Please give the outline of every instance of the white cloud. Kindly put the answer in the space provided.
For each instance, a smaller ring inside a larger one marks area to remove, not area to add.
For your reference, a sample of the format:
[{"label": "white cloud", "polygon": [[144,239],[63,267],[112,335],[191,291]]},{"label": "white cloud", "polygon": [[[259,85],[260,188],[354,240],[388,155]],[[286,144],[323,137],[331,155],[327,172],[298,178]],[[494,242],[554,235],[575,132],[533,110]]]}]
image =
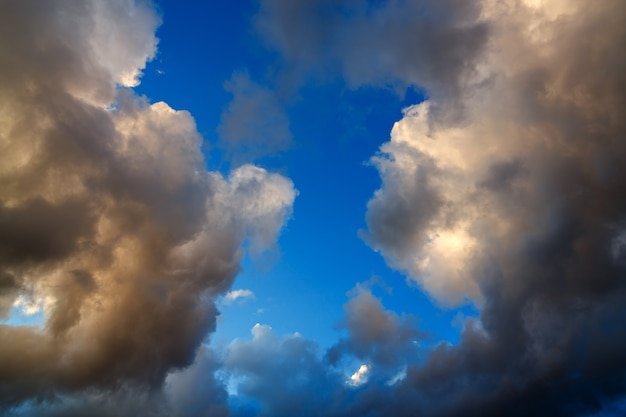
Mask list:
[{"label": "white cloud", "polygon": [[348,384],[355,387],[362,385],[367,382],[369,372],[371,368],[366,364],[362,364],[359,368],[355,373],[351,375]]},{"label": "white cloud", "polygon": [[13,307],[19,309],[21,313],[27,316],[37,314],[43,310],[43,305],[44,301],[40,299],[36,300],[25,296],[20,294],[13,303]]},{"label": "white cloud", "polygon": [[481,298],[479,287],[473,278],[469,263],[475,255],[478,243],[471,229],[480,212],[475,205],[467,203],[472,196],[474,185],[483,173],[479,167],[485,166],[488,146],[475,148],[471,145],[474,132],[468,129],[449,129],[431,130],[429,121],[430,111],[429,102],[406,108],[403,120],[395,124],[391,133],[391,141],[381,146],[381,153],[372,159],[383,180],[383,186],[368,204],[368,222],[370,229],[366,239],[375,249],[380,250],[392,266],[407,272],[416,281],[439,300],[452,304],[459,303],[466,296],[478,302]]},{"label": "white cloud", "polygon": [[249,299],[254,299],[255,297],[254,293],[250,290],[246,289],[240,289],[234,290],[228,292],[224,297],[224,304],[231,304],[237,300],[243,301]]},{"label": "white cloud", "polygon": [[[93,31],[89,39],[94,55],[94,59],[112,75],[115,82],[125,87],[133,87],[139,84],[139,78],[146,62],[152,59],[156,51],[158,41],[154,35],[157,28],[160,24],[160,19],[149,3],[140,1],[132,2],[126,0],[122,1],[93,1],[94,12],[93,10],[94,22]],[[131,16],[124,16],[132,5],[133,10]],[[132,25],[127,24],[131,21]]]}]

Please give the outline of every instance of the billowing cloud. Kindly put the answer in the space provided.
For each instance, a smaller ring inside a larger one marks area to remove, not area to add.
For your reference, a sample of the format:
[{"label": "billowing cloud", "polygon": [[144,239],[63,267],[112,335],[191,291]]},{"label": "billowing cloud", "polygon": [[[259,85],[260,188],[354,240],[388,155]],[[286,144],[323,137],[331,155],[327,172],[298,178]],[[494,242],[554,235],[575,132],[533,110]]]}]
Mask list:
[{"label": "billowing cloud", "polygon": [[[1,314],[6,318],[12,306],[42,307],[45,318],[42,329],[0,323],[0,409],[3,413],[9,409],[35,400],[50,406],[32,413],[42,415],[58,410],[60,415],[84,415],[84,409],[99,409],[103,415],[135,414],[142,398],[152,398],[171,370],[190,365],[200,344],[215,327],[215,299],[227,291],[238,271],[244,245],[257,253],[271,247],[290,212],[296,193],[290,180],[246,164],[227,175],[205,171],[200,138],[191,115],[162,103],[150,104],[119,86],[134,86],[147,59],[154,55],[157,40],[154,35],[159,19],[149,2],[138,1],[82,2],[48,1],[44,3],[26,0],[0,2],[0,300]],[[138,401],[113,400],[127,392]]]},{"label": "billowing cloud", "polygon": [[210,417],[224,417],[229,415],[227,399],[228,395],[224,382],[216,375],[221,365],[215,353],[202,346],[197,353],[193,365],[183,370],[179,370],[168,375],[165,385],[165,394],[167,399],[168,415],[175,417],[193,417],[197,416]]},{"label": "billowing cloud", "polygon": [[262,413],[274,416],[290,416],[294,415],[311,416],[322,415],[329,404],[337,403],[342,392],[343,382],[338,374],[329,369],[321,360],[317,344],[296,333],[291,335],[281,336],[275,335],[270,326],[258,324],[252,328],[252,340],[235,340],[228,347],[224,355],[224,369],[229,372],[236,384],[237,395],[245,397],[258,403]]},{"label": "billowing cloud", "polygon": [[226,90],[233,94],[233,98],[221,117],[221,122],[217,129],[220,136],[218,146],[225,150],[229,158],[237,164],[242,162],[250,162],[263,157],[272,156],[286,150],[291,146],[292,136],[289,126],[289,121],[281,104],[273,91],[254,82],[247,73],[235,73],[232,78],[225,85]]},{"label": "billowing cloud", "polygon": [[[489,41],[476,66],[481,82],[462,84],[465,116],[460,124],[446,123],[433,114],[433,108],[449,105],[436,97],[425,103],[408,108],[373,162],[381,174],[382,186],[368,204],[366,241],[383,255],[390,265],[403,271],[439,302],[453,306],[468,298],[482,308],[479,321],[468,320],[458,346],[440,345],[423,366],[411,366],[399,392],[405,395],[393,415],[409,415],[418,408],[428,415],[582,415],[596,412],[626,391],[625,368],[626,328],[623,323],[626,294],[622,242],[626,203],[622,197],[626,181],[623,168],[626,157],[624,106],[626,102],[626,58],[615,52],[626,46],[626,32],[620,18],[626,11],[621,2],[483,1],[481,19],[489,26]],[[437,405],[427,398],[438,398]]]},{"label": "billowing cloud", "polygon": [[[422,337],[422,333],[415,327],[411,317],[401,317],[384,308],[380,300],[361,285],[357,285],[349,294],[350,298],[344,306],[344,319],[342,324],[348,334],[324,353],[316,342],[299,334],[277,335],[269,325],[256,324],[252,329],[252,339],[237,339],[230,343],[222,353],[223,361],[223,370],[234,392],[231,401],[234,413],[240,415],[256,415],[260,413],[275,416],[301,415],[306,416],[361,415],[365,412],[377,411],[370,406],[380,401],[388,401],[393,393],[393,386],[403,380],[406,367],[418,359],[417,345],[413,341]],[[244,407],[251,404],[255,404],[253,408]],[[352,370],[355,362],[359,364]]]},{"label": "billowing cloud", "polygon": [[428,291],[438,299],[450,304],[459,303],[466,297],[479,301],[481,294],[469,264],[478,243],[469,229],[475,216],[482,210],[470,201],[468,194],[473,192],[470,174],[474,175],[476,168],[468,163],[469,156],[463,145],[482,156],[482,148],[477,152],[465,136],[467,128],[453,128],[447,141],[441,140],[431,132],[428,119],[430,104],[424,103],[405,110],[405,118],[394,126],[392,133],[392,141],[383,145],[381,153],[372,160],[383,178],[383,186],[369,203],[367,217],[369,232],[364,238],[376,249],[381,250],[393,267],[406,271]]},{"label": "billowing cloud", "polygon": [[[495,0],[394,2],[262,0],[256,27],[284,58],[283,77],[343,77],[349,84],[423,88],[429,101],[407,108],[373,162],[383,181],[368,204],[366,242],[443,306],[471,302],[480,308],[480,317],[465,319],[459,344],[442,343],[422,352],[414,342],[422,336],[411,318],[388,311],[370,291],[358,286],[344,307],[343,337],[326,352],[300,334],[276,335],[267,325],[254,326],[250,340],[235,340],[218,353],[201,346],[216,321],[215,299],[228,293],[246,248],[255,254],[272,247],[297,195],[289,179],[245,163],[226,176],[206,171],[193,118],[162,103],[150,104],[118,86],[135,86],[146,60],[155,54],[158,17],[148,2],[114,1],[104,3],[24,0],[0,2],[0,316],[7,317],[13,308],[44,312],[43,328],[0,324],[0,411],[20,415],[227,415],[227,406],[242,415],[423,416],[598,416],[622,413],[626,386],[626,228],[626,141],[626,55],[626,6],[620,1]],[[232,80],[233,112],[224,115],[222,134],[247,144],[251,137],[233,121],[246,120],[274,99],[246,77]],[[279,124],[284,127],[281,111],[269,104]],[[227,380],[237,391],[229,399]],[[341,367],[351,359],[357,368]]]}]

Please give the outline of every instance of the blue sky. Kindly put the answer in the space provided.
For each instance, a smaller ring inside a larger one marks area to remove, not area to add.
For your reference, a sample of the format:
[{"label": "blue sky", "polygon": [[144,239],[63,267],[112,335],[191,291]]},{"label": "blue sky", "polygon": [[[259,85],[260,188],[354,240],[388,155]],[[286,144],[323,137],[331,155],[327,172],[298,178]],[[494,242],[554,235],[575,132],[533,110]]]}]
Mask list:
[{"label": "blue sky", "polygon": [[624,5],[617,1],[479,0],[248,0],[236,2],[178,2],[166,0],[93,0],[80,3],[0,0],[0,412],[12,416],[413,416],[610,416],[624,414],[626,351],[626,232],[624,116],[626,63],[619,53],[625,43]]},{"label": "blue sky", "polygon": [[[391,126],[402,117],[402,109],[423,99],[411,86],[400,92],[384,86],[352,88],[339,78],[326,83],[313,78],[304,81],[297,92],[281,98],[294,141],[288,150],[260,161],[262,167],[289,175],[299,192],[294,207],[294,213],[281,234],[276,252],[258,260],[247,259],[232,288],[252,290],[254,298],[223,307],[214,341],[226,342],[236,337],[248,337],[251,327],[258,322],[271,325],[279,334],[299,332],[327,347],[334,343],[348,293],[356,284],[374,279],[381,283],[373,289],[393,311],[412,313],[420,318],[420,328],[432,334],[433,339],[458,340],[460,326],[452,323],[457,314],[471,315],[476,312],[472,307],[441,309],[414,285],[407,285],[405,277],[387,266],[381,256],[370,249],[359,236],[359,231],[365,228],[366,203],[380,183],[376,170],[368,162],[382,143],[388,140]],[[271,73],[278,64],[278,58],[253,31],[256,3],[186,5],[164,1],[156,3],[163,15],[163,23],[156,34],[160,38],[158,55],[147,66],[137,91],[153,101],[164,101],[176,108],[190,111],[207,143],[206,155],[208,168],[226,170],[231,166],[214,147],[219,140],[218,124],[232,97],[224,86],[234,73],[246,72],[258,83],[274,90],[277,82]]]}]

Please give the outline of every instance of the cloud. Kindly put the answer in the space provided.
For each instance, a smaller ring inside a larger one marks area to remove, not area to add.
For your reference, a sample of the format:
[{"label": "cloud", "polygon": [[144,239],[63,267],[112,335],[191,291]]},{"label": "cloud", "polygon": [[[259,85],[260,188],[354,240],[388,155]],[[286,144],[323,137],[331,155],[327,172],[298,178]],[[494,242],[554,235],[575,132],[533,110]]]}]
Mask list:
[{"label": "cloud", "polygon": [[[0,324],[0,411],[17,415],[225,415],[227,405],[240,414],[368,416],[524,416],[601,415],[621,410],[626,389],[626,293],[624,252],[626,91],[626,46],[625,6],[619,2],[517,0],[348,2],[263,0],[256,24],[269,44],[283,53],[286,82],[313,73],[323,77],[343,76],[350,85],[421,86],[430,100],[408,108],[372,161],[383,181],[368,204],[366,242],[444,306],[471,301],[480,307],[480,317],[465,319],[458,345],[441,344],[420,352],[412,341],[422,336],[411,317],[390,312],[365,288],[357,287],[344,307],[343,336],[327,353],[299,334],[275,335],[267,325],[254,326],[250,340],[235,340],[218,354],[201,347],[216,321],[215,300],[229,291],[246,248],[256,254],[273,246],[297,195],[290,180],[245,163],[228,175],[205,171],[200,138],[191,115],[162,103],[150,104],[119,86],[133,86],[158,43],[153,34],[160,20],[148,2],[39,2],[24,0],[0,4],[0,314],[7,315],[13,306],[38,306],[45,314],[43,329]],[[234,107],[256,111],[268,92],[246,78],[233,80]],[[341,365],[351,359],[367,365],[367,381],[353,388]],[[236,385],[237,395],[227,399],[224,376]]]},{"label": "cloud", "polygon": [[368,233],[364,235],[366,241],[374,248],[381,251],[392,266],[405,271],[438,299],[448,304],[460,303],[465,296],[480,302],[482,295],[469,267],[469,263],[478,244],[474,233],[470,231],[474,214],[480,209],[473,204],[468,204],[469,197],[465,194],[471,185],[468,171],[475,172],[475,166],[469,166],[468,155],[475,153],[469,139],[464,136],[467,128],[452,128],[448,142],[429,132],[429,102],[406,109],[404,119],[395,125],[391,133],[392,141],[381,146],[381,153],[371,160],[381,174],[383,186],[369,203],[367,215]]},{"label": "cloud", "polygon": [[[237,339],[225,348],[223,354],[223,368],[235,393],[231,400],[231,408],[234,414],[285,416],[291,415],[320,416],[343,416],[362,415],[367,412],[378,413],[372,406],[381,401],[389,401],[393,393],[392,385],[399,383],[403,378],[406,367],[418,359],[417,345],[412,340],[423,336],[415,327],[411,317],[399,316],[383,307],[381,301],[358,284],[349,294],[350,298],[344,306],[344,319],[342,324],[349,334],[325,352],[321,352],[317,343],[299,334],[276,335],[269,325],[256,324],[252,329],[252,338],[247,340]],[[237,404],[255,404],[253,411]],[[356,370],[351,369],[355,362],[359,364]],[[389,415],[382,412],[374,415]]]},{"label": "cloud", "polygon": [[[1,314],[6,315],[13,304],[42,306],[45,319],[42,329],[0,323],[0,410],[37,414],[84,415],[87,410],[100,410],[102,415],[136,415],[139,408],[149,414],[169,373],[192,364],[199,347],[215,326],[217,311],[214,300],[230,289],[246,247],[256,253],[272,248],[284,222],[289,218],[296,193],[290,180],[246,164],[226,175],[205,171],[200,138],[191,115],[160,102],[152,104],[121,87],[135,85],[146,60],[154,55],[157,42],[154,34],[160,19],[149,2],[119,1],[70,3],[62,1],[37,2],[27,0],[0,4],[0,252]],[[220,394],[217,387],[206,392]]]},{"label": "cloud", "polygon": [[426,336],[415,326],[415,317],[408,315],[399,316],[393,312],[385,309],[380,300],[374,296],[371,292],[358,284],[350,293],[351,297],[344,307],[344,318],[340,326],[347,331],[348,336],[340,339],[337,343],[330,348],[326,354],[326,360],[335,367],[346,356],[356,358],[369,364],[366,369],[367,374],[378,379],[390,379],[410,363],[414,362],[417,358],[418,354],[416,342]]},{"label": "cloud", "polygon": [[456,305],[469,298],[481,308],[479,321],[467,320],[458,346],[439,345],[423,365],[413,364],[397,392],[401,397],[392,415],[410,415],[417,408],[426,415],[584,415],[596,412],[626,393],[624,377],[626,332],[623,322],[625,297],[624,268],[619,249],[626,210],[622,192],[626,177],[621,167],[626,159],[623,109],[626,102],[626,60],[614,53],[626,43],[626,32],[616,16],[625,13],[624,5],[605,0],[590,6],[584,2],[510,1],[500,2],[483,1],[481,17],[490,30],[487,45],[476,64],[481,83],[461,83],[464,116],[460,124],[443,121],[432,109],[456,105],[433,95],[429,101],[406,109],[402,120],[394,125],[390,139],[371,161],[381,174],[382,184],[368,204],[366,242],[443,305]]},{"label": "cloud", "polygon": [[226,90],[233,94],[233,98],[222,115],[220,124],[217,130],[220,136],[219,147],[225,150],[229,158],[237,164],[244,162],[251,162],[260,158],[271,156],[286,150],[292,145],[292,134],[289,127],[289,121],[281,104],[273,91],[252,81],[247,73],[234,73],[232,79],[225,83]]},{"label": "cloud", "polygon": [[254,294],[251,290],[243,289],[236,290],[231,290],[224,296],[224,300],[225,304],[231,304],[237,300],[245,301],[247,299],[252,299],[256,296]]},{"label": "cloud", "polygon": [[359,386],[367,382],[367,375],[369,371],[369,366],[365,364],[360,366],[358,370],[352,375],[351,375],[349,380],[348,383],[353,386]]},{"label": "cloud", "polygon": [[[341,76],[354,88],[365,85],[389,86],[403,90],[410,84],[424,88],[429,96],[448,99],[451,104],[465,93],[462,86],[476,75],[479,55],[486,45],[489,32],[487,24],[481,19],[481,2],[477,0],[457,0],[431,1],[427,0],[370,2],[365,0],[353,0],[338,2],[327,0],[313,2],[306,0],[263,0],[256,21],[256,27],[269,46],[280,52],[284,62],[283,81],[297,85],[307,76],[312,75],[323,80]],[[460,110],[445,106],[440,109],[442,117],[451,117]],[[443,110],[451,114],[444,115]]]},{"label": "cloud", "polygon": [[296,415],[311,416],[322,415],[329,404],[333,404],[341,393],[343,384],[338,373],[330,371],[321,360],[316,343],[303,337],[297,333],[284,336],[275,335],[270,326],[258,324],[252,328],[252,340],[235,340],[227,348],[224,355],[224,368],[236,382],[237,395],[256,401],[264,414],[275,416],[289,416]]},{"label": "cloud", "polygon": [[194,363],[188,368],[171,373],[167,378],[165,384],[165,392],[170,409],[169,415],[177,417],[193,417],[197,416],[214,417],[223,417],[228,415],[227,393],[225,385],[216,375],[221,365],[215,353],[202,346],[197,353]]}]

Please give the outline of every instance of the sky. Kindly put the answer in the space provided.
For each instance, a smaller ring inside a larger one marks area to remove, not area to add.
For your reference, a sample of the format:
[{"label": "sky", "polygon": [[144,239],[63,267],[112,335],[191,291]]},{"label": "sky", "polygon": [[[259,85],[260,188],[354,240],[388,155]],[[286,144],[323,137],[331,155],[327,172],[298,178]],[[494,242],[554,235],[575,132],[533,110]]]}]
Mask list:
[{"label": "sky", "polygon": [[563,416],[612,417],[626,414],[626,57],[626,4],[620,0],[245,0],[234,2],[0,0],[0,414],[10,416],[207,416]]}]

